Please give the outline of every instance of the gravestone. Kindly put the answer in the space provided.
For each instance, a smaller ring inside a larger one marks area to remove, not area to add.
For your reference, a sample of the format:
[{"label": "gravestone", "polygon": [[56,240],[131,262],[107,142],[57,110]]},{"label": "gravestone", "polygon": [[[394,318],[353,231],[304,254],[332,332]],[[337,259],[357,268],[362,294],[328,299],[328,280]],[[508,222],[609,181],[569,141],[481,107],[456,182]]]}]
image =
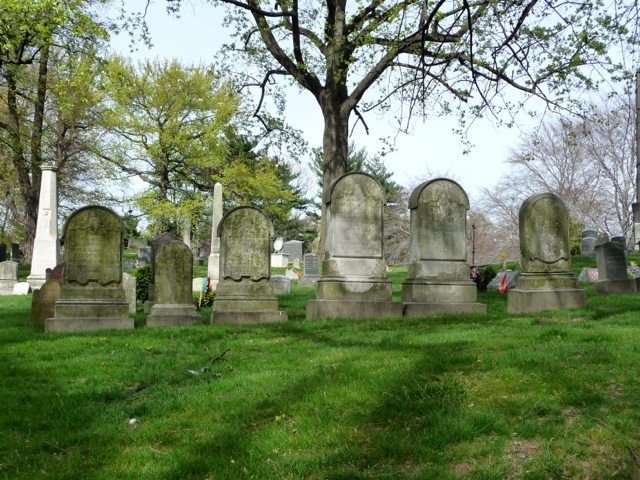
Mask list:
[{"label": "gravestone", "polygon": [[49,272],[47,269],[47,275],[46,279],[48,280],[50,279],[57,280],[61,284],[64,280],[64,263],[62,263],[57,265]]},{"label": "gravestone", "polygon": [[508,290],[508,312],[513,313],[520,313],[563,309],[582,308],[586,306],[586,293],[578,285],[576,276],[571,270],[571,260],[569,242],[569,221],[568,210],[560,198],[549,192],[530,197],[522,203],[519,213],[519,230],[522,270],[514,289]]},{"label": "gravestone", "polygon": [[402,286],[402,295],[405,316],[421,316],[442,312],[486,312],[486,305],[477,303],[477,286],[469,277],[470,266],[467,262],[467,245],[466,238],[469,203],[467,194],[459,184],[449,179],[439,178],[422,183],[414,189],[409,199],[410,219],[410,259],[407,276]]},{"label": "gravestone", "polygon": [[38,288],[46,281],[46,268],[52,268],[60,262],[60,251],[58,238],[57,193],[56,166],[42,166],[42,172],[35,239],[34,240],[30,275],[26,278],[34,290]]},{"label": "gravestone", "polygon": [[392,301],[391,283],[387,277],[387,268],[383,258],[383,208],[385,200],[384,189],[376,179],[367,173],[352,172],[335,179],[325,194],[324,201],[326,206],[325,230],[326,236],[324,258],[322,264],[322,275],[316,285],[316,300],[307,301],[307,319],[324,318],[348,318],[393,317],[402,315],[402,303]]},{"label": "gravestone", "polygon": [[147,322],[147,327],[163,327],[197,325],[202,323],[201,317],[197,312],[193,299],[192,289],[193,267],[193,256],[190,248],[178,239],[173,239],[154,244],[154,303],[150,310]]},{"label": "gravestone", "polygon": [[211,323],[249,323],[282,321],[287,320],[287,314],[277,310],[278,306],[270,280],[270,263],[271,237],[273,233],[272,223],[263,212],[254,207],[236,207],[227,213],[220,222],[217,233],[220,238],[220,277],[211,315]]},{"label": "gravestone", "polygon": [[303,242],[298,240],[292,240],[284,242],[282,249],[283,254],[288,257],[288,262],[294,262],[297,258],[297,260],[301,260],[303,255]]},{"label": "gravestone", "polygon": [[20,258],[20,248],[19,244],[15,243],[11,243],[11,259],[14,261],[18,262]]},{"label": "gravestone", "polygon": [[219,182],[214,185],[212,219],[211,247],[208,262],[208,276],[210,279],[210,288],[216,291],[220,276],[220,239],[218,235],[218,227],[220,222],[223,217],[223,205],[222,186]]},{"label": "gravestone", "polygon": [[122,285],[122,265],[124,225],[120,217],[111,210],[100,206],[87,206],[72,213],[66,223],[63,235],[65,249],[64,280],[61,286],[61,298],[56,302],[54,317],[45,321],[45,332],[87,331],[105,329],[133,329],[134,321],[128,316],[128,304]]},{"label": "gravestone", "polygon": [[281,237],[277,237],[273,243],[273,253],[271,253],[271,266],[281,268],[286,267],[289,262],[287,257],[282,253],[282,249],[284,245],[284,241]]},{"label": "gravestone", "polygon": [[7,249],[5,244],[0,244],[0,262],[3,262],[7,260]]},{"label": "gravestone", "polygon": [[588,267],[584,267],[578,276],[578,281],[585,283],[592,283],[598,281],[599,276],[597,268]]},{"label": "gravestone", "polygon": [[146,241],[140,238],[130,238],[128,244],[128,248],[138,250],[142,248],[144,248],[148,246]]},{"label": "gravestone", "polygon": [[304,273],[299,282],[299,285],[303,285],[314,284],[318,281],[320,277],[319,272],[319,258],[317,254],[313,253],[308,253],[303,255]]},{"label": "gravestone", "polygon": [[581,256],[586,257],[593,257],[595,254],[595,248],[597,244],[597,237],[587,237],[582,239],[581,248]]},{"label": "gravestone", "polygon": [[287,295],[291,293],[291,283],[290,279],[285,276],[281,275],[272,275],[270,281],[273,288],[274,295]]},{"label": "gravestone", "polygon": [[612,236],[610,242],[612,243],[619,246],[624,252],[626,249],[627,244],[626,237],[624,236]]},{"label": "gravestone", "polygon": [[54,279],[49,278],[45,282],[39,289],[34,291],[32,298],[30,323],[34,325],[44,325],[46,319],[54,317],[55,311],[55,303],[60,299],[62,290],[60,282]]},{"label": "gravestone", "polygon": [[503,270],[498,272],[496,276],[487,284],[487,291],[498,291],[503,278],[506,273],[507,276],[507,290],[515,288],[517,279],[520,273],[519,271]]},{"label": "gravestone", "polygon": [[8,261],[4,261],[0,263],[0,295],[9,295],[13,294],[13,288],[17,281],[18,275],[18,268],[19,264],[16,262],[10,260]]},{"label": "gravestone", "polygon": [[138,260],[140,264],[147,264],[151,262],[151,246],[143,246],[138,249]]},{"label": "gravestone", "polygon": [[590,228],[584,228],[581,233],[581,237],[582,239],[587,238],[596,238],[596,240],[598,236],[598,232],[596,229]]},{"label": "gravestone", "polygon": [[180,241],[177,237],[172,234],[167,232],[159,233],[151,242],[150,249],[151,280],[149,287],[148,299],[145,303],[145,311],[149,312],[151,307],[155,301],[155,254],[161,245],[173,241]]},{"label": "gravestone", "polygon": [[31,291],[30,284],[27,282],[18,282],[14,284],[12,295],[26,295]]},{"label": "gravestone", "polygon": [[596,258],[598,270],[598,280],[595,284],[595,290],[601,294],[610,294],[633,293],[637,291],[636,278],[628,279],[626,255],[623,246],[612,241],[596,246]]},{"label": "gravestone", "polygon": [[128,310],[130,314],[135,314],[137,310],[136,283],[136,277],[127,273],[123,273],[122,280],[122,285],[125,292],[126,299],[128,303]]},{"label": "gravestone", "polygon": [[603,232],[599,232],[598,234],[597,241],[597,245],[605,243],[609,241],[609,236],[607,233]]}]

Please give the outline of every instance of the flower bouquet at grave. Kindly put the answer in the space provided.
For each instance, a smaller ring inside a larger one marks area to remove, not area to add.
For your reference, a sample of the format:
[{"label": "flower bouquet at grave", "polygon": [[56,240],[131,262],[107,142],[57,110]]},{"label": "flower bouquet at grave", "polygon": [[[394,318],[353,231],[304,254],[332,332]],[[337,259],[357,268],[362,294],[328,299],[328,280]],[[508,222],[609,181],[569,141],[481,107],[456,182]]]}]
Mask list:
[{"label": "flower bouquet at grave", "polygon": [[635,261],[631,261],[627,269],[628,277],[632,279],[640,277],[640,268]]}]

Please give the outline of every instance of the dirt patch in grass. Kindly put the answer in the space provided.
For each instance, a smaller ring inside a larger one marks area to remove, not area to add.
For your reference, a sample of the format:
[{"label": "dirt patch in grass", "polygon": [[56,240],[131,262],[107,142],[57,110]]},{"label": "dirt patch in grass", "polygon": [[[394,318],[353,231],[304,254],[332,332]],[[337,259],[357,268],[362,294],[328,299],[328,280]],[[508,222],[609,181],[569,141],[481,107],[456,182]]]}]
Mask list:
[{"label": "dirt patch in grass", "polygon": [[505,457],[511,466],[508,477],[511,479],[520,478],[524,472],[524,466],[526,462],[537,455],[539,446],[538,443],[532,440],[513,440],[512,442],[507,444],[505,448]]}]

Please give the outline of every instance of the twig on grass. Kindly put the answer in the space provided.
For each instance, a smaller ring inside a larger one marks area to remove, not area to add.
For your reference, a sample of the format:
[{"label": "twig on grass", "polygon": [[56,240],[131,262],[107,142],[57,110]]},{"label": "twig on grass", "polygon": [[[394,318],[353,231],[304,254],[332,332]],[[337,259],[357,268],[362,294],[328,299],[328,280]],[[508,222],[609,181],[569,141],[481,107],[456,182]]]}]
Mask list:
[{"label": "twig on grass", "polygon": [[215,357],[211,357],[210,361],[212,362],[210,363],[214,363],[217,361],[224,359],[225,355],[230,351],[230,348],[227,349],[222,352],[222,353]]}]

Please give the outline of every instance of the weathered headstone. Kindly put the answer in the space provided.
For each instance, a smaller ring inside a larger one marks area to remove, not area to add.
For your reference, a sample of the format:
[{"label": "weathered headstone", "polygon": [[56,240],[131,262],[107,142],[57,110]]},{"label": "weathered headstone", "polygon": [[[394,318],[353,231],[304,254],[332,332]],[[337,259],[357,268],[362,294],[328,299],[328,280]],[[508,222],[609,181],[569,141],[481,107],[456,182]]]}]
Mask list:
[{"label": "weathered headstone", "polygon": [[272,275],[270,281],[273,288],[274,295],[283,295],[287,294],[287,295],[291,293],[291,280],[285,276],[281,275]]},{"label": "weathered headstone", "polygon": [[507,279],[506,281],[507,285],[507,289],[515,288],[517,279],[520,273],[519,271],[503,270],[498,272],[496,276],[487,284],[487,291],[498,291],[503,278],[506,273]]},{"label": "weathered headstone", "polygon": [[477,303],[477,286],[469,277],[470,268],[467,259],[466,225],[469,202],[466,192],[458,183],[443,177],[422,183],[414,189],[409,200],[411,237],[410,242],[410,260],[407,277],[402,286],[402,294],[405,316],[420,316],[441,312],[486,312],[486,305]]},{"label": "weathered headstone", "polygon": [[301,278],[299,284],[302,285],[314,284],[318,281],[320,277],[319,272],[319,258],[317,254],[313,253],[308,253],[303,255],[304,271],[303,275]]},{"label": "weathered headstone", "polygon": [[138,249],[138,260],[140,264],[147,264],[151,262],[151,246],[143,246]]},{"label": "weathered headstone", "polygon": [[157,235],[151,242],[150,248],[151,250],[150,256],[151,272],[151,282],[149,286],[148,300],[145,303],[145,311],[149,312],[151,307],[155,302],[155,255],[160,246],[171,241],[181,241],[172,234],[167,232],[164,232]]},{"label": "weathered headstone", "polygon": [[219,182],[214,185],[212,219],[211,252],[208,261],[208,276],[210,279],[210,285],[211,289],[216,290],[220,277],[220,239],[218,235],[218,230],[219,224],[223,217],[223,205],[222,186]]},{"label": "weathered headstone", "polygon": [[587,238],[598,238],[598,232],[596,229],[590,228],[584,228],[581,233],[581,237],[582,239]]},{"label": "weathered headstone", "polygon": [[578,281],[585,283],[592,283],[598,281],[599,276],[598,275],[598,269],[590,267],[584,267],[578,276]]},{"label": "weathered headstone", "polygon": [[283,254],[288,257],[288,262],[293,262],[297,259],[298,260],[302,260],[303,250],[303,242],[298,240],[292,240],[284,242],[282,250]]},{"label": "weathered headstone", "polygon": [[18,282],[14,284],[12,295],[27,295],[31,290],[30,286],[28,282]]},{"label": "weathered headstone", "polygon": [[30,323],[34,325],[44,325],[46,319],[54,317],[55,311],[55,303],[60,299],[62,290],[59,281],[52,279],[47,279],[44,284],[41,285],[40,289],[34,291],[32,298]]},{"label": "weathered headstone", "polygon": [[384,190],[377,180],[368,174],[353,172],[337,178],[331,185],[325,194],[324,200],[326,207],[325,230],[326,236],[322,275],[316,284],[317,300],[307,301],[307,318],[357,318],[402,316],[402,303],[392,301],[391,282],[387,279],[386,266],[383,257],[383,209],[385,198]]},{"label": "weathered headstone", "polygon": [[632,293],[637,291],[636,278],[628,279],[626,256],[624,248],[621,247],[619,242],[615,243],[613,240],[597,246],[595,250],[598,269],[598,280],[595,284],[595,290],[601,294],[609,294]]},{"label": "weathered headstone", "polygon": [[586,293],[578,285],[576,276],[571,270],[571,260],[569,242],[569,221],[568,210],[560,198],[549,192],[530,197],[522,203],[519,213],[519,230],[522,271],[516,283],[516,288],[508,291],[508,312],[513,313],[520,313],[562,309],[581,308],[586,307]]},{"label": "weathered headstone", "polygon": [[46,268],[52,268],[60,262],[60,251],[58,238],[57,197],[57,185],[56,174],[57,168],[53,166],[43,166],[41,180],[36,231],[34,242],[30,275],[26,278],[33,290],[39,288],[46,280]]},{"label": "weathered headstone", "polygon": [[8,261],[4,261],[0,263],[0,295],[12,295],[14,286],[16,284],[18,276],[18,268],[19,264],[16,262],[10,260]]},{"label": "weathered headstone", "polygon": [[610,242],[612,243],[619,246],[624,252],[626,249],[627,244],[626,237],[624,236],[612,236]]},{"label": "weathered headstone", "polygon": [[581,246],[581,256],[586,257],[593,257],[595,254],[595,248],[597,244],[597,237],[587,237],[582,239]]},{"label": "weathered headstone", "polygon": [[147,327],[160,327],[198,325],[202,323],[201,317],[197,312],[193,299],[192,287],[193,269],[193,256],[190,248],[181,241],[174,239],[156,245],[154,256],[154,302],[147,320]]},{"label": "weathered headstone", "polygon": [[55,304],[55,316],[45,321],[45,331],[50,332],[99,330],[100,329],[132,329],[134,325],[133,319],[129,318],[127,301],[122,285],[122,264],[124,225],[119,216],[109,209],[101,206],[88,206],[75,211],[68,219],[64,229],[63,240],[65,248],[65,263],[61,297]]},{"label": "weathered headstone", "polygon": [[137,309],[136,284],[136,277],[125,272],[122,277],[122,284],[128,304],[129,308],[129,313],[136,313]]},{"label": "weathered headstone", "polygon": [[7,260],[7,252],[6,245],[4,244],[0,244],[0,262],[3,262]]},{"label": "weathered headstone", "polygon": [[47,280],[52,279],[57,281],[61,284],[64,280],[64,263],[63,263],[56,265],[49,273],[47,270]]},{"label": "weathered headstone", "polygon": [[605,243],[609,241],[610,241],[609,236],[607,233],[603,232],[598,232],[597,243],[597,245]]},{"label": "weathered headstone", "polygon": [[263,212],[253,207],[236,207],[225,215],[219,225],[217,234],[220,238],[220,277],[211,315],[211,323],[248,323],[282,321],[287,319],[287,314],[277,310],[278,306],[270,280],[270,250],[273,231],[272,223]]}]

